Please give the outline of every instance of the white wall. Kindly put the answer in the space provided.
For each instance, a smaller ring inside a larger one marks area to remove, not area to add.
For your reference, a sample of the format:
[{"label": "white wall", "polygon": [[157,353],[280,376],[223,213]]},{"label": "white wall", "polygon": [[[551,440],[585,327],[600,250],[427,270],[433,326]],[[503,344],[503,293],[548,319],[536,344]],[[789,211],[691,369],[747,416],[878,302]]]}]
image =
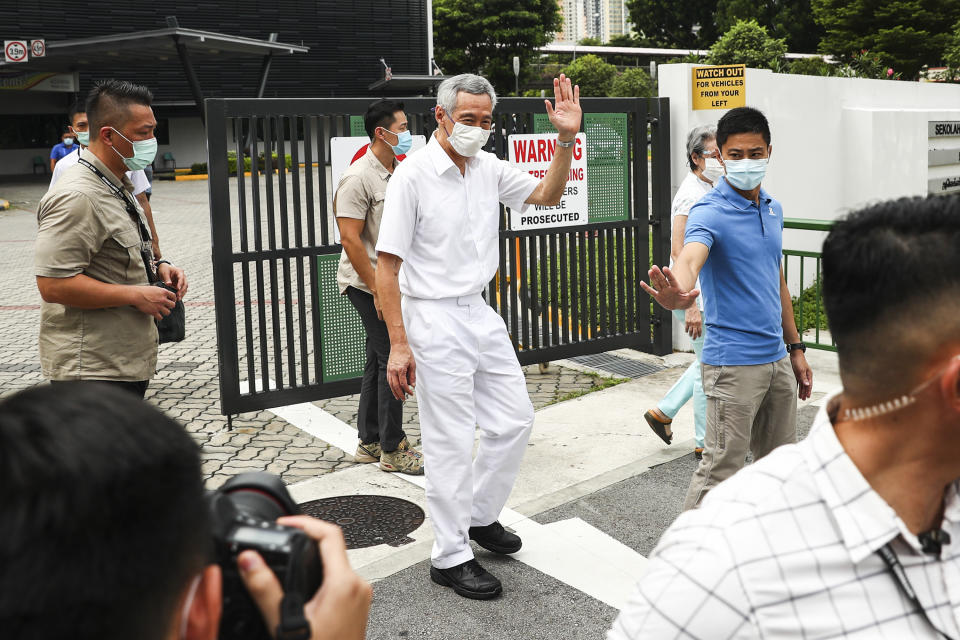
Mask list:
[{"label": "white wall", "polygon": [[[770,121],[772,156],[763,187],[783,205],[785,217],[833,220],[872,201],[927,194],[929,178],[960,175],[960,164],[928,168],[928,148],[934,148],[934,141],[928,139],[928,121],[960,119],[960,85],[776,74],[768,70],[746,69],[746,105],[761,109]],[[672,64],[658,66],[659,96],[670,98],[672,186],[673,194],[686,174],[685,147],[687,133],[696,126],[715,123],[727,110],[692,110],[692,68],[702,65]],[[784,248],[818,251],[826,234],[788,229],[784,236]],[[960,148],[960,136],[936,139],[936,148]],[[789,274],[791,291],[796,294],[800,286],[797,272]],[[814,276],[807,272],[804,284],[808,286]]]}]

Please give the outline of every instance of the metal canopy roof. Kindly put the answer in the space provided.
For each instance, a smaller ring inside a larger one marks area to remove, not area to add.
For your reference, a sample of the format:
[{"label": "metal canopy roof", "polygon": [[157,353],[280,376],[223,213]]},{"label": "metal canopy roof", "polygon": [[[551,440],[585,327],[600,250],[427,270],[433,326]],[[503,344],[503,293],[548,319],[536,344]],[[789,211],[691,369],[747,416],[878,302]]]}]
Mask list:
[{"label": "metal canopy roof", "polygon": [[30,57],[28,61],[19,63],[6,63],[0,60],[0,67],[38,71],[71,71],[100,65],[112,59],[125,62],[132,62],[177,59],[178,55],[177,44],[183,45],[190,52],[207,60],[247,55],[286,55],[308,52],[308,47],[273,41],[177,27],[125,33],[72,40],[46,41],[46,55],[41,58]]}]

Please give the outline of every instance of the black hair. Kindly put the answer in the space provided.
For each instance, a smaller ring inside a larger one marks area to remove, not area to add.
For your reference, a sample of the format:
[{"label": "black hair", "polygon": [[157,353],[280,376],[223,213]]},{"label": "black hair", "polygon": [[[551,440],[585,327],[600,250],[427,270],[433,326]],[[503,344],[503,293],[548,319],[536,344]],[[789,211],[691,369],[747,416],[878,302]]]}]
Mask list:
[{"label": "black hair", "polygon": [[85,105],[85,111],[88,117],[91,138],[95,138],[98,131],[105,126],[121,127],[127,120],[128,108],[132,103],[150,107],[152,103],[153,95],[146,87],[126,81],[110,79],[95,82],[93,87],[87,97]]},{"label": "black hair", "polygon": [[[822,250],[823,298],[831,332],[840,353],[841,370],[867,372],[863,364],[884,354],[895,354],[897,344],[877,344],[879,332],[889,333],[889,321],[899,323],[903,343],[912,335],[924,332],[924,323],[932,310],[949,313],[960,319],[960,196],[931,196],[900,199],[881,203],[857,211],[835,224],[824,242]],[[937,327],[931,331],[941,331],[948,335],[952,329]]]},{"label": "black hair", "polygon": [[365,130],[369,138],[373,141],[376,128],[381,127],[387,128],[393,124],[396,119],[395,114],[399,111],[404,111],[404,103],[383,99],[372,103],[368,108],[364,117],[364,124]]},{"label": "black hair", "polygon": [[152,640],[164,637],[182,593],[192,576],[209,563],[210,523],[204,494],[198,448],[184,428],[129,392],[96,382],[72,382],[29,389],[0,402],[0,626],[4,638],[141,639]]},{"label": "black hair", "polygon": [[770,131],[767,119],[763,113],[757,109],[750,107],[739,107],[730,110],[720,118],[717,124],[716,139],[718,147],[721,151],[729,136],[744,133],[757,133],[761,135],[766,145],[770,145],[771,139]]},{"label": "black hair", "polygon": [[68,124],[72,126],[74,117],[79,113],[86,113],[86,104],[82,101],[78,100],[73,103],[68,111]]}]

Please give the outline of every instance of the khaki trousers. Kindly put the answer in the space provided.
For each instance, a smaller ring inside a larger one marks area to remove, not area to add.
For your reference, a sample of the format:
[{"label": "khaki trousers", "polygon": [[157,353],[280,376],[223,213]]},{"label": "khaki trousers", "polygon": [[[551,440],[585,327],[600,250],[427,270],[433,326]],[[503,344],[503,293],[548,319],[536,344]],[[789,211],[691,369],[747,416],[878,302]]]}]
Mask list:
[{"label": "khaki trousers", "polygon": [[752,452],[754,460],[758,460],[781,445],[796,442],[796,420],[797,386],[789,355],[778,361],[762,365],[716,366],[703,364],[702,383],[707,400],[705,446],[702,459],[692,478],[684,503],[684,510],[698,506],[708,491],[743,467],[747,451]]}]

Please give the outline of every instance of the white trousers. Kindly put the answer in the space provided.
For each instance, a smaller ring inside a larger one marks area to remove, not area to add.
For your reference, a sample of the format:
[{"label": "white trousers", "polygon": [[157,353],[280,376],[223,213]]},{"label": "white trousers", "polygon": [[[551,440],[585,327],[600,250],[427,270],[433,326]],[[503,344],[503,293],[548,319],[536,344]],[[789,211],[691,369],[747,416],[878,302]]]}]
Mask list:
[{"label": "white trousers", "polygon": [[[515,481],[533,423],[534,413],[522,372],[502,318],[477,295],[437,300],[403,298],[403,318],[408,340],[416,365],[416,387],[426,479],[426,495],[435,535],[431,557],[433,566],[444,569],[473,559],[467,528],[487,525],[497,520]],[[475,459],[471,461],[477,425],[480,429],[479,448]]]}]

